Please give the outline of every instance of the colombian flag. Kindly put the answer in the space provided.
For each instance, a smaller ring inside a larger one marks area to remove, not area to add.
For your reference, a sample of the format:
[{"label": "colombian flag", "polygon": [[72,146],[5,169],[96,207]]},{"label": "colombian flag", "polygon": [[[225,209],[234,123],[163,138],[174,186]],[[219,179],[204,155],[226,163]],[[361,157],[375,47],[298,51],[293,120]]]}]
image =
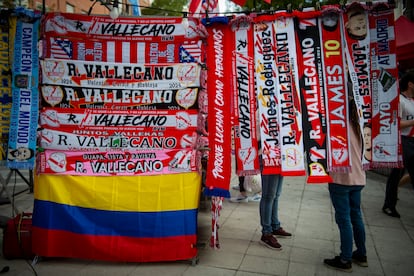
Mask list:
[{"label": "colombian flag", "polygon": [[142,176],[118,176],[114,177],[94,176],[79,176],[40,174],[36,176],[35,180],[33,220],[33,252],[39,256],[50,257],[62,257],[101,260],[107,261],[148,262],[183,260],[190,259],[196,256],[197,252],[196,244],[197,240],[197,216],[201,185],[201,176],[197,173]]}]

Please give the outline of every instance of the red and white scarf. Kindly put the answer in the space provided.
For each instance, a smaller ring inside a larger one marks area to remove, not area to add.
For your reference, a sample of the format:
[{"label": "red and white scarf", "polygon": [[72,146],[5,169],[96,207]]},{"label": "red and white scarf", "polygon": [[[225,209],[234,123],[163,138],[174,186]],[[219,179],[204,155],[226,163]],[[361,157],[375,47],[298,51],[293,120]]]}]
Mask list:
[{"label": "red and white scarf", "polygon": [[44,58],[50,58],[74,60],[97,61],[124,63],[169,63],[188,62],[201,61],[202,45],[201,40],[191,40],[179,42],[167,42],[149,41],[145,42],[139,41],[109,40],[100,39],[86,40],[81,38],[65,37],[52,37],[44,38],[43,50]]},{"label": "red and white scarf", "polygon": [[322,10],[322,14],[318,19],[321,39],[324,85],[326,90],[327,102],[328,134],[328,170],[336,172],[348,172],[351,166],[349,153],[350,149],[348,134],[348,111],[347,82],[345,59],[343,48],[343,42],[340,21],[341,16],[340,14],[341,10],[335,6],[325,6]]},{"label": "red and white scarf", "polygon": [[199,88],[188,88],[176,90],[153,90],[119,89],[105,89],[97,87],[93,88],[70,86],[44,85],[41,89],[43,107],[72,108],[102,109],[121,110],[131,109],[144,110],[151,110],[168,109],[172,110],[189,109],[194,109],[198,108],[197,99]]},{"label": "red and white scarf", "polygon": [[233,124],[234,133],[236,165],[238,175],[253,175],[260,172],[259,161],[258,141],[256,127],[256,102],[254,80],[254,70],[253,49],[254,45],[253,36],[253,26],[249,17],[245,16],[240,16],[235,18],[230,22],[230,26],[233,32],[234,40],[232,61],[233,71],[232,82],[233,80],[233,102],[234,126]]},{"label": "red and white scarf", "polygon": [[281,161],[282,175],[287,176],[296,176],[305,175],[305,160],[302,121],[302,108],[300,102],[300,95],[298,74],[296,44],[294,24],[294,19],[290,17],[285,17],[286,12],[275,13],[276,19],[274,22],[275,28],[275,42],[276,48],[275,52],[276,64],[276,77],[278,81],[276,87],[278,99],[278,112],[280,132]]},{"label": "red and white scarf", "polygon": [[198,63],[185,63],[141,64],[123,63],[77,61],[53,59],[45,59],[40,61],[42,70],[42,80],[43,84],[54,85],[60,85],[110,89],[114,88],[125,89],[161,90],[170,89],[177,89],[200,86],[200,72],[201,68]]},{"label": "red and white scarf", "polygon": [[114,20],[106,16],[90,16],[81,14],[65,13],[47,13],[44,18],[42,31],[45,36],[56,37],[74,37],[88,40],[93,39],[118,40],[125,41],[126,36],[131,41],[172,41],[176,42],[191,39],[201,38],[204,34],[199,27],[199,19],[192,17],[188,17],[188,27],[182,24],[183,17],[137,17],[119,18]]},{"label": "red and white scarf", "polygon": [[396,57],[396,43],[394,29],[394,13],[392,9],[375,9],[375,6],[369,14],[369,19],[371,46],[371,65],[372,87],[372,167],[395,167],[399,165],[399,149],[400,143],[398,143],[399,135],[398,107],[399,103],[398,82],[398,73]]},{"label": "red and white scarf", "polygon": [[275,87],[277,83],[275,57],[275,31],[273,22],[274,18],[266,18],[260,16],[255,19],[254,30],[255,70],[256,90],[258,107],[260,132],[262,153],[262,163],[263,167],[262,174],[281,174],[281,161],[279,124],[278,111],[276,107],[278,104],[277,93]]},{"label": "red and white scarf", "polygon": [[[362,133],[367,132],[364,138],[363,151],[362,164],[364,169],[369,169],[370,167],[372,157],[371,156],[372,151],[371,147],[372,141],[368,134],[369,134],[371,130],[372,108],[371,97],[370,62],[370,37],[369,30],[368,13],[360,3],[352,3],[342,15],[342,26],[344,31],[345,49],[349,77],[351,81],[353,95],[358,112],[360,129]],[[362,12],[365,23],[366,30],[365,35],[357,37],[352,35],[349,30],[350,18],[354,17],[356,10]]]}]

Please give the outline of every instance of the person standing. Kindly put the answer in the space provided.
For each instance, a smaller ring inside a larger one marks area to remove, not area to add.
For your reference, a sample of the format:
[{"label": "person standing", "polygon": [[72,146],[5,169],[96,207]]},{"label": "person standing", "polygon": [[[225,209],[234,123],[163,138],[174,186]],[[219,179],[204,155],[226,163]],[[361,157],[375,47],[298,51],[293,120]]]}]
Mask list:
[{"label": "person standing", "polygon": [[[400,122],[403,165],[412,180],[414,176],[414,72],[409,72],[402,76],[400,80],[400,94],[399,98],[400,102]],[[402,176],[403,170],[399,168],[394,168],[391,172],[387,180],[384,204],[382,210],[386,214],[392,217],[400,218],[400,215],[396,209],[399,182]]]},{"label": "person standing", "polygon": [[292,234],[285,231],[281,226],[278,216],[278,201],[282,191],[283,176],[275,174],[269,175],[261,175],[262,187],[262,195],[259,208],[260,216],[260,221],[262,229],[262,234],[260,242],[264,245],[271,249],[277,250],[281,250],[282,248],[276,237],[286,238],[290,238]]},{"label": "person standing", "polygon": [[[348,272],[352,272],[352,261],[361,266],[368,267],[365,242],[366,239],[365,228],[361,212],[361,192],[366,183],[366,174],[362,167],[362,156],[363,140],[358,121],[355,103],[353,99],[350,99],[350,107],[349,111],[350,117],[350,139],[351,172],[347,173],[330,172],[333,182],[328,185],[331,201],[335,211],[335,220],[338,226],[340,234],[340,255],[330,259],[325,259],[324,262],[328,267]],[[353,243],[355,240],[356,250],[353,253]]]}]

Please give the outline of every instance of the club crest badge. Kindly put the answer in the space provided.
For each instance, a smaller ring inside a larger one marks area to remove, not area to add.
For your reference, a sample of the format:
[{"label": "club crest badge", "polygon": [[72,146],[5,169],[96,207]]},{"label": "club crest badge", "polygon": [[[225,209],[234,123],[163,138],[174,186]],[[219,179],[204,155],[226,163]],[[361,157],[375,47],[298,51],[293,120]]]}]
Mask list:
[{"label": "club crest badge", "polygon": [[194,105],[196,101],[198,92],[196,88],[190,88],[186,89],[182,89],[177,91],[176,98],[176,102],[182,107],[186,109],[187,109]]},{"label": "club crest badge", "polygon": [[66,165],[67,163],[66,156],[64,153],[58,152],[54,152],[56,153],[52,153],[48,159],[47,162],[51,170],[58,173],[61,173],[66,171]]},{"label": "club crest badge", "polygon": [[53,107],[61,103],[63,99],[63,96],[64,94],[61,88],[57,86],[46,86],[42,87],[42,94],[43,98],[49,105]]}]

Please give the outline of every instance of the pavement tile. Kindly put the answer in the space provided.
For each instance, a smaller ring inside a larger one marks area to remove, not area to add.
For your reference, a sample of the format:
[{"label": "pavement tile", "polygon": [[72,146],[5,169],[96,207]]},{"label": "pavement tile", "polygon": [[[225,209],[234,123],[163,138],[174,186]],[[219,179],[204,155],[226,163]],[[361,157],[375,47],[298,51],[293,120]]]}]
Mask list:
[{"label": "pavement tile", "polygon": [[[41,259],[31,268],[31,260],[7,260],[0,257],[0,270],[7,265],[10,269],[7,275],[35,275],[34,270],[39,275],[78,276],[101,275],[182,275],[186,276],[199,275],[225,276],[229,275],[245,276],[260,275],[299,276],[350,275],[330,269],[323,265],[323,259],[331,257],[339,253],[339,235],[326,184],[311,185],[305,184],[305,177],[285,177],[283,189],[279,204],[279,214],[282,225],[286,230],[293,233],[293,237],[289,239],[278,239],[284,249],[280,251],[271,250],[259,243],[261,232],[258,202],[232,203],[225,198],[219,219],[219,235],[220,249],[213,249],[209,247],[211,231],[211,220],[210,203],[207,197],[201,199],[197,225],[198,229],[199,249],[197,258],[172,262],[146,263],[117,263],[57,258]],[[401,219],[387,217],[381,210],[384,198],[386,177],[374,172],[368,172],[367,184],[362,193],[362,206],[367,238],[366,242],[369,267],[365,269],[354,264],[352,275],[395,276],[414,275],[414,189],[410,184],[400,187],[397,208],[401,215]],[[14,205],[21,211],[30,212],[33,206],[33,194],[29,192],[27,184],[17,177],[9,182],[6,189],[11,193],[18,192],[13,201]],[[11,204],[2,204],[0,208],[0,216],[13,217],[13,211]],[[0,170],[4,178],[8,171]],[[231,190],[232,195],[237,195],[238,191]]]}]

